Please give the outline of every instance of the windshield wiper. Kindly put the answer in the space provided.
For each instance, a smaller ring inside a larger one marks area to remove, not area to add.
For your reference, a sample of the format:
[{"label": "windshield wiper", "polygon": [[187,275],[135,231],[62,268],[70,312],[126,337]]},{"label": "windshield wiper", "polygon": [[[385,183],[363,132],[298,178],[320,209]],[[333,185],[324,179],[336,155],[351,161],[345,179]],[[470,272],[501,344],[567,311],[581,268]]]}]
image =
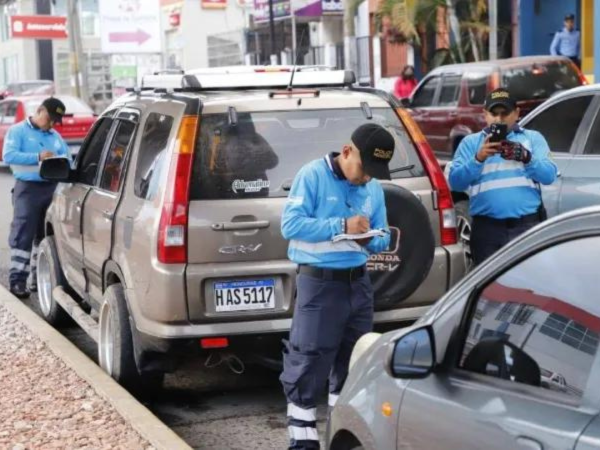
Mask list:
[{"label": "windshield wiper", "polygon": [[405,171],[411,170],[416,166],[413,164],[409,165],[408,165],[400,167],[395,169],[391,169],[390,172],[391,174]]}]

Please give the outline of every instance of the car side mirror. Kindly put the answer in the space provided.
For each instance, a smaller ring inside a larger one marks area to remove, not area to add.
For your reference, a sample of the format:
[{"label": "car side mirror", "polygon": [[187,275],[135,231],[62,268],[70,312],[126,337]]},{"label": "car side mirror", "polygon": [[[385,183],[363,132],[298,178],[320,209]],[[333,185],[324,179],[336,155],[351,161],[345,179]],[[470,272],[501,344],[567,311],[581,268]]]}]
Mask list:
[{"label": "car side mirror", "polygon": [[40,176],[47,181],[62,182],[70,181],[71,169],[69,159],[62,157],[54,157],[46,159],[41,162],[40,172]]},{"label": "car side mirror", "polygon": [[411,102],[410,98],[402,98],[400,101],[402,106],[405,108],[407,108],[411,107]]},{"label": "car side mirror", "polygon": [[393,376],[400,378],[410,379],[427,377],[432,371],[436,361],[435,354],[435,348],[433,331],[431,327],[426,327],[417,329],[403,336],[396,342],[391,360],[391,372]]}]

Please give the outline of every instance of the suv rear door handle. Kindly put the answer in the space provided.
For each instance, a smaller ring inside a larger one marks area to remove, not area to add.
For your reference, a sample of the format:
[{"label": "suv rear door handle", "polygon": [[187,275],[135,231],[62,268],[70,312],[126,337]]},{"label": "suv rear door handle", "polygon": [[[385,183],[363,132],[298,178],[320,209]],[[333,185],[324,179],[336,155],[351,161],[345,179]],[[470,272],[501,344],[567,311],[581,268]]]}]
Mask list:
[{"label": "suv rear door handle", "polygon": [[114,215],[110,210],[103,210],[102,212],[102,216],[107,219],[110,220],[112,220]]},{"label": "suv rear door handle", "polygon": [[246,230],[266,228],[269,227],[270,223],[268,220],[261,220],[257,221],[235,222],[229,222],[213,223],[210,227],[215,231],[229,231]]}]

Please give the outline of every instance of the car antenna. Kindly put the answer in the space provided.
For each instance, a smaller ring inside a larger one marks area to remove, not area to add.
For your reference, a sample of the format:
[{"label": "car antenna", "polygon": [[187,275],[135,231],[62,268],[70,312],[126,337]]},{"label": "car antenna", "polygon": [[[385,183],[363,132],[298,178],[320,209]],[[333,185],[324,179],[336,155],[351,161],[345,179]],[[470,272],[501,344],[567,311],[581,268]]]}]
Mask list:
[{"label": "car antenna", "polygon": [[294,64],[292,70],[292,72],[289,85],[288,84],[287,90],[290,91],[293,89],[293,81],[296,68],[298,61],[299,52],[299,48],[302,46],[306,32],[306,28],[304,28],[301,37],[300,41],[300,45],[296,47],[296,54],[294,60]]}]

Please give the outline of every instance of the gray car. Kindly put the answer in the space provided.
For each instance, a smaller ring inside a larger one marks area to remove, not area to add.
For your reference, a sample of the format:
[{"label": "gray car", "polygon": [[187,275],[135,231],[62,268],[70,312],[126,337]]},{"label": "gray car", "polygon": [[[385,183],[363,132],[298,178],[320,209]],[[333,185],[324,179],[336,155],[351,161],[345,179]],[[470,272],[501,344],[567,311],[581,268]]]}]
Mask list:
[{"label": "gray car", "polygon": [[468,275],[411,327],[381,335],[366,335],[357,343],[348,380],[332,413],[328,433],[328,449],[461,449],[597,449],[600,445],[600,390],[597,381],[600,376],[598,349],[600,333],[599,273],[600,259],[600,207],[589,207],[558,216],[534,228],[504,248]]},{"label": "gray car", "polygon": [[[294,89],[286,89],[291,81],[290,69],[240,67],[228,70],[221,68],[185,74],[161,74],[144,78],[144,87],[119,99],[100,116],[80,150],[74,168],[64,167],[65,161],[49,160],[42,163],[41,175],[64,182],[58,186],[45,221],[46,236],[39,250],[38,277],[40,308],[47,321],[58,325],[67,311],[98,343],[98,358],[102,367],[123,385],[138,386],[145,380],[158,385],[164,373],[175,369],[178,360],[195,356],[207,357],[214,352],[226,352],[244,360],[257,357],[268,364],[277,364],[281,354],[281,338],[289,331],[294,304],[296,266],[287,259],[287,243],[280,233],[280,217],[294,176],[305,163],[341,148],[356,127],[369,121],[383,125],[396,137],[396,150],[391,165],[393,179],[384,185],[393,245],[382,254],[372,256],[368,264],[376,292],[375,320],[379,326],[417,319],[465,273],[463,248],[457,241],[452,200],[442,172],[412,118],[383,93],[354,86],[351,72],[300,68],[294,77]],[[330,201],[344,201],[331,195]]]}]

